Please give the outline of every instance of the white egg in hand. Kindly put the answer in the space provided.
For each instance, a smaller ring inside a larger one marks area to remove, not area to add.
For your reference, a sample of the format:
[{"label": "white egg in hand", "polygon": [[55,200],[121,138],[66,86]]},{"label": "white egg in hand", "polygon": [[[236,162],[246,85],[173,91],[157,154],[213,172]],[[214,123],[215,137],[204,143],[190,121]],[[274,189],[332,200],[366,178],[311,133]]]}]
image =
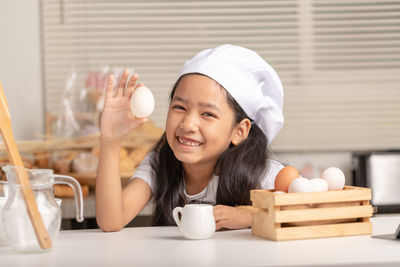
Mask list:
[{"label": "white egg in hand", "polygon": [[132,95],[130,102],[131,110],[136,117],[140,118],[144,118],[150,116],[154,109],[155,105],[154,97],[151,91],[146,87],[143,86],[136,89],[135,90]]},{"label": "white egg in hand", "polygon": [[339,190],[344,188],[345,182],[345,176],[343,172],[338,168],[334,167],[330,167],[323,171],[321,177],[327,181],[329,190]]},{"label": "white egg in hand", "polygon": [[312,192],[321,192],[328,191],[328,184],[326,180],[319,178],[312,178],[314,179],[310,179],[310,181],[312,188]]},{"label": "white egg in hand", "polygon": [[312,186],[310,180],[306,178],[301,177],[293,180],[290,184],[288,190],[289,193],[308,192],[312,192]]}]

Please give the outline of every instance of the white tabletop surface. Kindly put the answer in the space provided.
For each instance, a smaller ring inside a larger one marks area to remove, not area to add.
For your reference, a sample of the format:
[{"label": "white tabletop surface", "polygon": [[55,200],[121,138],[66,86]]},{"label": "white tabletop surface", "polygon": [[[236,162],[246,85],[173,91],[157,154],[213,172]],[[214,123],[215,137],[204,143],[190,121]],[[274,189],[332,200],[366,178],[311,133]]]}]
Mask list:
[{"label": "white tabletop surface", "polygon": [[182,237],[177,227],[152,227],[126,228],[119,232],[109,233],[104,233],[99,230],[80,230],[62,231],[52,251],[38,254],[20,254],[7,247],[0,247],[0,266],[400,266],[400,241],[376,238],[381,235],[392,235],[395,231],[400,222],[400,215],[386,215],[372,218],[373,226],[373,235],[303,240],[275,242],[253,236],[250,229],[218,232],[209,240],[187,240]]}]

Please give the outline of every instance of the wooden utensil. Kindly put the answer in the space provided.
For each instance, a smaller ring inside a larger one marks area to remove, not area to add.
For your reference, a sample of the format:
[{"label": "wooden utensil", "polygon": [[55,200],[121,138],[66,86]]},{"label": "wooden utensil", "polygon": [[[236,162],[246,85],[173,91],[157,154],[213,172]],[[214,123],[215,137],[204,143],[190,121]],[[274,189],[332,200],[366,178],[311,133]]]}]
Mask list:
[{"label": "wooden utensil", "polygon": [[[43,220],[39,212],[35,197],[30,184],[28,174],[22,168],[18,168],[16,182],[21,185],[21,190],[27,209],[28,214],[30,219],[37,239],[39,244],[42,249],[49,249],[52,247],[52,243],[44,224]],[[8,105],[2,85],[0,80],[0,131],[3,141],[4,141],[9,159],[12,164],[19,167],[24,167],[23,162],[16,145],[12,131],[10,114],[9,112]]]}]

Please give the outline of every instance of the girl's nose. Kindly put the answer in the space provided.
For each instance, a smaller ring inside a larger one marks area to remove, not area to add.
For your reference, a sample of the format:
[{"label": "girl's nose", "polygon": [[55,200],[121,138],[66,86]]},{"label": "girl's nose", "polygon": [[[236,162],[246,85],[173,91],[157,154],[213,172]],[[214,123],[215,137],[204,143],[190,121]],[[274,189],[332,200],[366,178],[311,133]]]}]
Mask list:
[{"label": "girl's nose", "polygon": [[186,132],[194,132],[198,131],[199,127],[198,126],[198,121],[196,117],[192,114],[187,114],[187,115],[183,117],[181,122],[180,123],[180,128]]}]

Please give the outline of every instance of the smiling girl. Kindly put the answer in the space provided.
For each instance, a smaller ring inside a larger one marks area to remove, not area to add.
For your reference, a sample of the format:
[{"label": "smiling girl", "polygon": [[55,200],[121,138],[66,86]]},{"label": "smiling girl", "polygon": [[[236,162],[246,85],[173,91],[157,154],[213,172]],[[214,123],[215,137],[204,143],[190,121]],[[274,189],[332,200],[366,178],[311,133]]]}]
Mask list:
[{"label": "smiling girl", "polygon": [[214,205],[214,215],[217,229],[225,228],[234,229],[250,227],[252,223],[252,217],[249,211],[238,209],[234,206],[250,204],[250,190],[258,188],[272,189],[276,175],[283,166],[279,163],[268,158],[268,145],[283,126],[282,104],[283,100],[283,92],[281,83],[275,71],[255,52],[245,48],[231,45],[224,45],[211,49],[204,50],[185,63],[171,92],[165,132],[151,153],[147,155],[125,188],[121,189],[119,166],[119,153],[123,137],[146,120],[133,117],[130,111],[129,100],[134,90],[144,84],[137,84],[138,76],[134,73],[127,84],[129,72],[125,70],[115,94],[113,94],[113,77],[110,75],[101,122],[101,150],[96,185],[96,216],[98,224],[103,231],[116,231],[121,229],[133,219],[150,200],[154,203],[153,225],[175,225],[171,212],[174,207],[192,203],[206,203]]}]

